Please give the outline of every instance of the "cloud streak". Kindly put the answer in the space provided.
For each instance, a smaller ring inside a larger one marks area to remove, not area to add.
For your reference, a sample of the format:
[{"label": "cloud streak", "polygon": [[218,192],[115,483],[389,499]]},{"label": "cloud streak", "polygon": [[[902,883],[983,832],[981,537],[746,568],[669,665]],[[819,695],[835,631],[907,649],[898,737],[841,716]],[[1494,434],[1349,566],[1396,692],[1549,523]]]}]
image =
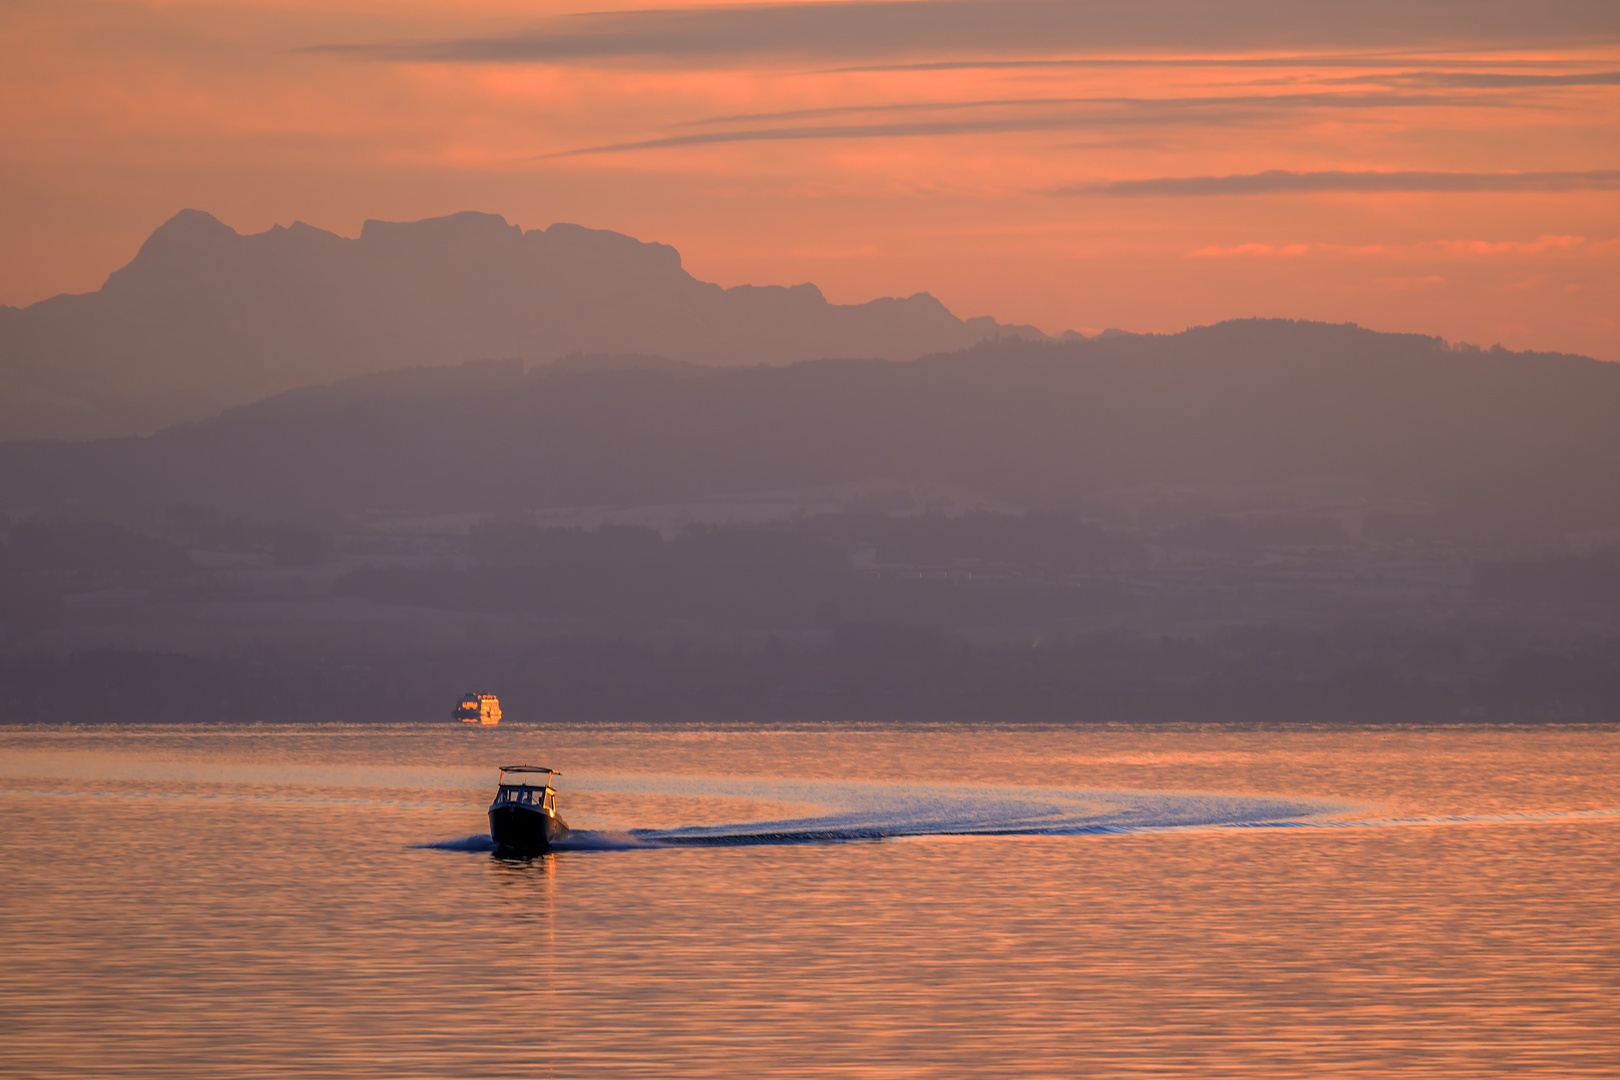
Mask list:
[{"label": "cloud streak", "polygon": [[999,118],[975,120],[918,121],[865,124],[776,127],[690,134],[588,147],[542,155],[538,159],[576,157],[647,150],[657,150],[739,143],[918,137],[1073,130],[1081,128],[1185,122],[1185,117],[1166,115],[1156,119],[1144,116],[1095,116],[1082,118],[1070,116]]},{"label": "cloud streak", "polygon": [[1482,72],[1407,71],[1395,73],[1365,75],[1339,79],[1323,80],[1327,84],[1368,84],[1421,87],[1427,89],[1521,89],[1608,86],[1620,86],[1620,72],[1593,72],[1556,75]]},{"label": "cloud streak", "polygon": [[839,2],[778,3],[582,14],[549,21],[530,31],[487,37],[431,41],[316,46],[312,51],[394,62],[559,63],[630,59],[691,63],[750,56],[852,58],[921,56],[932,60],[995,52],[1017,57],[1137,49],[1149,52],[1271,48],[1419,48],[1426,44],[1523,45],[1564,41],[1620,40],[1620,6],[1609,0],[1546,0],[1533,6],[1514,0],[1243,0],[1214,4],[1201,0],[1096,0],[1082,5],[1065,0],[843,0]]},{"label": "cloud streak", "polygon": [[868,105],[832,106],[810,109],[719,116],[679,123],[680,127],[747,122],[786,121],[848,115],[982,110],[1000,108],[1041,109],[1087,107],[1136,110],[1149,115],[1169,110],[1197,111],[1236,107],[1246,109],[1261,108],[1284,109],[1337,108],[1370,109],[1393,107],[1500,107],[1504,101],[1447,95],[1399,93],[1356,94],[1329,92],[1296,94],[1200,95],[1152,98],[1111,96],[961,100],[932,102],[902,102]]},{"label": "cloud streak", "polygon": [[[1132,56],[1007,59],[976,59],[867,65],[829,69],[826,74],[989,70],[1098,69],[1166,68],[1170,69],[1357,68],[1395,68],[1419,65],[1425,68],[1476,67],[1481,64],[1477,58],[1462,59],[1390,54],[1287,54],[1259,56],[1208,56],[1184,57]],[[1506,69],[1544,69],[1569,67],[1567,60],[1513,58],[1491,60],[1491,66]],[[1376,80],[1382,76],[1360,76],[1340,81]]]},{"label": "cloud streak", "polygon": [[1599,191],[1620,190],[1620,169],[1609,170],[1518,172],[1358,171],[1339,170],[1304,172],[1277,170],[1224,176],[1166,177],[1078,185],[1055,190],[1054,195],[1117,198],[1158,197],[1199,197],[1277,194],[1352,193],[1497,193]]},{"label": "cloud streak", "polygon": [[[717,117],[683,123],[681,127],[705,125],[827,118],[852,115],[1005,109],[1016,112],[1009,116],[931,120],[898,120],[860,124],[790,125],[683,134],[591,146],[546,154],[540,158],[560,158],[733,143],[809,140],[894,138],[1117,128],[1123,126],[1205,125],[1224,126],[1255,122],[1280,112],[1315,109],[1377,109],[1393,107],[1497,107],[1504,101],[1406,93],[1355,94],[1329,93],[1197,96],[1166,98],[1106,98],[1006,99],[851,106]],[[1072,189],[1065,194],[1104,194],[1108,192]]]},{"label": "cloud streak", "polygon": [[[1187,253],[1187,257],[1196,259],[1225,258],[1295,257],[1308,254],[1328,256],[1418,258],[1469,258],[1481,256],[1537,256],[1555,252],[1571,252],[1592,247],[1583,236],[1563,235],[1544,235],[1533,241],[1466,241],[1444,240],[1397,246],[1373,245],[1306,244],[1302,243],[1280,244],[1252,242],[1229,246],[1207,246]],[[1403,278],[1398,280],[1434,282],[1441,279]]]}]

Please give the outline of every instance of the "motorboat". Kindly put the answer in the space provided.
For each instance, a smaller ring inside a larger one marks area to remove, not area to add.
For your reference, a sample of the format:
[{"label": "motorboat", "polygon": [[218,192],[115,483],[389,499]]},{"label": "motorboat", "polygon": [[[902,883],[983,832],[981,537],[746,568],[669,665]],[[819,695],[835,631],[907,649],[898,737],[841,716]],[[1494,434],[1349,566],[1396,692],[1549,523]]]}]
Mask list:
[{"label": "motorboat", "polygon": [[556,791],[551,779],[561,775],[558,771],[547,767],[523,765],[501,767],[498,790],[488,812],[491,835],[497,851],[523,853],[543,852],[570,835],[569,826],[556,812]]}]

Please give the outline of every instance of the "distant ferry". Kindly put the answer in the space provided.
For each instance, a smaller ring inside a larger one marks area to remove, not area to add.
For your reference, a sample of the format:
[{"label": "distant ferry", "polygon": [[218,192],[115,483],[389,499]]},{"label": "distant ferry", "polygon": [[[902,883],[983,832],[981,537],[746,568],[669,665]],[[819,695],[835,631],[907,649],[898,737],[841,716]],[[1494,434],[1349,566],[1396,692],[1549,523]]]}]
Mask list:
[{"label": "distant ferry", "polygon": [[500,722],[502,714],[497,696],[493,694],[478,694],[469,692],[461,698],[453,713],[452,719],[471,724],[495,725]]},{"label": "distant ferry", "polygon": [[501,768],[498,790],[488,812],[491,834],[497,851],[516,853],[542,852],[571,834],[567,823],[557,815],[555,802],[557,793],[551,782],[552,777],[560,775],[556,770],[537,766],[514,765]]}]

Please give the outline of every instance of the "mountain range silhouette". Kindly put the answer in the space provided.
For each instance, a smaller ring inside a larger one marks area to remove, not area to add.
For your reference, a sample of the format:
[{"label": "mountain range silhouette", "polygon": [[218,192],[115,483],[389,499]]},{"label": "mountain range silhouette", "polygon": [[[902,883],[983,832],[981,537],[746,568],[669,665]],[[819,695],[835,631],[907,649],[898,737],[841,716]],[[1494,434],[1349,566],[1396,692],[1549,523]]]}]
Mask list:
[{"label": "mountain range silhouette", "polygon": [[526,231],[494,214],[469,212],[409,223],[368,221],[354,240],[301,223],[244,236],[203,211],[185,209],[155,231],[132,260],[94,293],[60,296],[23,308],[0,307],[0,438],[98,437],[146,432],[304,385],[394,369],[496,358],[543,364],[572,353],[650,354],[707,366],[759,365],[834,357],[906,360],[1003,335],[1044,338],[1034,327],[1003,326],[990,317],[959,319],[928,293],[851,305],[830,304],[814,285],[721,287],[690,276],[673,247],[565,223]]},{"label": "mountain range silhouette", "polygon": [[1583,357],[1453,347],[1437,338],[1288,320],[1238,320],[1170,335],[1064,335],[955,316],[930,295],[832,305],[813,286],[720,288],[689,276],[672,247],[566,224],[526,232],[494,215],[467,213],[407,224],[368,221],[357,240],[298,224],[244,237],[207,214],[187,210],[163,225],[100,291],[0,311],[0,505],[139,522],[169,505],[213,506],[248,519],[333,521],[370,508],[396,512],[505,512],[557,506],[675,502],[778,489],[884,481],[950,484],[1020,506],[1080,506],[1118,489],[1198,490],[1336,484],[1335,506],[1388,499],[1429,508],[1458,536],[1551,537],[1619,522],[1620,367]]},{"label": "mountain range silhouette", "polygon": [[1179,491],[1272,490],[1276,507],[1328,486],[1341,507],[1395,500],[1425,507],[1459,537],[1546,538],[1620,523],[1619,365],[1567,355],[1454,349],[1435,338],[1289,320],[1244,320],[1169,334],[1052,342],[1005,339],[912,361],[824,360],[775,367],[713,368],[642,357],[578,357],[532,369],[512,360],[369,375],[283,394],[146,437],[0,444],[0,504],[135,521],[173,504],[212,506],[247,518],[334,521],[362,512],[524,512],[543,507],[684,502],[744,493],[880,480],[953,485],[1025,506],[1080,506],[1121,489]]}]

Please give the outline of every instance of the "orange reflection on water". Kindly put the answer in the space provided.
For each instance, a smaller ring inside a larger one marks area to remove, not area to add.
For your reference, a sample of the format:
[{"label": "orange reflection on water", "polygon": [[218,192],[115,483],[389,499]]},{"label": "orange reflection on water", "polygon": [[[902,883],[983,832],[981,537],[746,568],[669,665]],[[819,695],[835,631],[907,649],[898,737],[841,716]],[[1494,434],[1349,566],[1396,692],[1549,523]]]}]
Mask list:
[{"label": "orange reflection on water", "polygon": [[[539,746],[564,770],[840,777],[872,782],[969,777],[980,782],[1279,792],[1363,801],[1390,815],[1618,808],[1615,730],[1132,730],[1090,729],[545,730],[504,725],[477,745],[439,729],[372,729],[361,738],[310,729],[228,732],[0,732],[7,757],[46,751],[84,766],[73,776],[0,780],[0,859],[8,870],[0,899],[0,1072],[34,1076],[775,1076],[899,1074],[928,1077],[1126,1075],[1206,1077],[1611,1075],[1620,1023],[1612,1006],[1620,954],[1616,819],[998,838],[980,837],[770,847],[565,851],[526,861],[412,846],[478,830],[487,790],[443,785],[441,771]],[[163,759],[185,778],[198,759],[319,776],[322,787],[264,784],[246,799],[154,774]],[[692,804],[621,789],[591,812],[620,827],[680,813]],[[365,783],[344,788],[332,775],[362,765],[395,767],[431,799]],[[96,780],[134,746],[146,756],[145,779]]]}]

